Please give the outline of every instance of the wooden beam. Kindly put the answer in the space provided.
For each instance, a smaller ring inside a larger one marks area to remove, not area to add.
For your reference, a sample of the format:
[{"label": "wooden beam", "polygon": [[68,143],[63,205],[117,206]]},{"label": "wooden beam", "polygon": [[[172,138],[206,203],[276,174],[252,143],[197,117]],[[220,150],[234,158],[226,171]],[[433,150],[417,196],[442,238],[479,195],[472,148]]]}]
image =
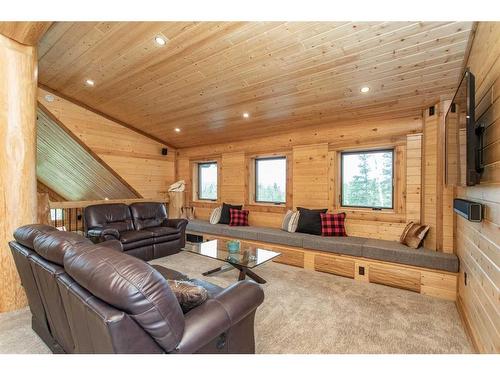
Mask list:
[{"label": "wooden beam", "polygon": [[35,46],[41,38],[54,22],[0,22],[0,34],[2,34],[9,38],[14,40],[22,44],[30,46]]},{"label": "wooden beam", "polygon": [[54,122],[76,142],[83,148],[97,161],[113,175],[123,184],[139,198],[143,198],[141,194],[137,191],[127,182],[112,168],[91,149],[84,143],[70,130],[42,104],[43,103],[38,102],[38,106],[43,113]]},{"label": "wooden beam", "polygon": [[107,114],[89,106],[86,104],[74,98],[70,97],[55,90],[43,84],[39,83],[38,87],[51,93],[74,104],[105,118],[127,128],[143,136],[153,140],[163,145],[168,148],[175,149],[177,148],[167,143],[163,140],[139,129],[129,124],[115,118]]}]

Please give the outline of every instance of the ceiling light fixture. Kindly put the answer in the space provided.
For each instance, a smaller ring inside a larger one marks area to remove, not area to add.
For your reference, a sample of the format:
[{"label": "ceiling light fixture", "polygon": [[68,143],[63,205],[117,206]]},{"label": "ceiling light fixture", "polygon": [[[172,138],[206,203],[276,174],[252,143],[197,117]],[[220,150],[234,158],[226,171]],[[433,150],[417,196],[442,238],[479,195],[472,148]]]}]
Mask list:
[{"label": "ceiling light fixture", "polygon": [[155,40],[156,44],[161,45],[159,46],[164,46],[166,43],[167,42],[166,39],[160,36],[156,36],[154,40]]},{"label": "ceiling light fixture", "polygon": [[364,87],[361,87],[360,92],[363,93],[368,93],[370,91],[370,87],[366,86],[362,86]]},{"label": "ceiling light fixture", "polygon": [[92,87],[96,86],[95,85],[95,81],[90,79],[86,79],[85,82],[86,85]]},{"label": "ceiling light fixture", "polygon": [[48,94],[44,96],[45,100],[45,101],[49,102],[53,102],[55,98],[54,97],[53,95]]},{"label": "ceiling light fixture", "polygon": [[177,131],[178,133],[182,130],[180,128],[176,128],[174,129],[176,133]]},{"label": "ceiling light fixture", "polygon": [[243,115],[244,118],[249,118],[249,113],[248,112],[244,112]]}]

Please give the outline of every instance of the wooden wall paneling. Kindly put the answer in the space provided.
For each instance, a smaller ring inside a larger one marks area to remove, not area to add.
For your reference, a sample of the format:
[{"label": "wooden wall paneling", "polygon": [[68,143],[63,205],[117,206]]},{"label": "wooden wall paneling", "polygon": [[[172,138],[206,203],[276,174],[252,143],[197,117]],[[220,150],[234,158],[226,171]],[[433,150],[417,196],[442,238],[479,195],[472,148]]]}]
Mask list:
[{"label": "wooden wall paneling", "polygon": [[421,177],[422,163],[422,134],[416,134],[414,135],[408,135],[406,142],[407,155],[406,160],[406,221],[408,222],[413,221],[419,223],[421,222],[421,187],[422,181]]},{"label": "wooden wall paneling", "polygon": [[421,276],[420,272],[391,266],[381,265],[369,265],[369,282],[392,286],[413,291],[420,293]]},{"label": "wooden wall paneling", "polygon": [[36,46],[38,42],[41,38],[47,31],[54,22],[0,22],[0,33],[22,44],[30,46]]},{"label": "wooden wall paneling", "polygon": [[[108,119],[101,116],[86,108],[82,107],[43,89],[39,88],[38,93],[39,102],[43,104],[57,120],[64,124],[76,137],[109,166],[128,184],[143,197],[149,198],[166,199],[168,186],[175,181],[175,164],[176,150],[168,148],[168,156],[161,155],[161,150],[165,145],[140,134]],[[47,101],[47,94],[51,96],[52,101]]]},{"label": "wooden wall paneling", "polygon": [[293,189],[293,208],[300,206],[310,208],[328,208],[329,201],[328,194],[328,166],[329,162],[328,157],[328,143],[293,147],[293,174],[294,178]]},{"label": "wooden wall paneling", "polygon": [[10,311],[26,306],[26,297],[21,284],[8,243],[13,239],[13,232],[20,226],[37,222],[36,137],[36,84],[37,74],[36,49],[19,43],[0,34],[0,172],[0,216],[1,220],[0,231],[0,312]]},{"label": "wooden wall paneling", "polygon": [[245,152],[236,152],[234,153],[227,153],[222,155],[221,160],[220,174],[221,176],[221,201],[232,204],[243,204],[245,195],[245,182],[247,177],[245,167]]},{"label": "wooden wall paneling", "polygon": [[458,286],[458,303],[478,350],[483,353],[500,353],[500,309],[499,305],[500,273],[500,178],[499,172],[500,154],[494,145],[500,141],[500,112],[498,111],[500,100],[500,22],[478,22],[467,65],[476,78],[476,119],[486,126],[484,157],[487,162],[480,184],[473,187],[456,187],[456,197],[472,200],[485,205],[485,217],[481,223],[472,223],[456,215],[456,250],[461,263]]}]

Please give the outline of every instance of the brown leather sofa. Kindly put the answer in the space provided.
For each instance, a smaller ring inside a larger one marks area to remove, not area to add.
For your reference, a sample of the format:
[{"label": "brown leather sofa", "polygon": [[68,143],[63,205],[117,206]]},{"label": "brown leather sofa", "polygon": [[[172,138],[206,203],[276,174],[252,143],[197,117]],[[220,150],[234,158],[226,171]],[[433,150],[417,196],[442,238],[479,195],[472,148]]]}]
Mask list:
[{"label": "brown leather sofa", "polygon": [[124,252],[147,261],[153,259],[177,253],[185,244],[185,230],[188,222],[184,219],[168,219],[166,207],[163,203],[147,202],[128,205],[122,204],[100,204],[86,207],[84,213],[84,227],[86,236],[96,243],[111,240],[118,240],[122,245]]},{"label": "brown leather sofa", "polygon": [[259,284],[249,281],[241,281],[226,289],[198,280],[191,280],[205,287],[209,293],[209,299],[197,307],[184,314],[166,279],[188,279],[184,274],[159,266],[154,267],[139,259],[123,252],[119,241],[113,240],[95,244],[85,237],[69,232],[61,232],[52,227],[43,225],[27,225],[17,229],[14,235],[15,240],[9,243],[32,313],[32,327],[53,352],[58,353],[255,353],[254,318],[257,307],[262,303],[264,296]]}]

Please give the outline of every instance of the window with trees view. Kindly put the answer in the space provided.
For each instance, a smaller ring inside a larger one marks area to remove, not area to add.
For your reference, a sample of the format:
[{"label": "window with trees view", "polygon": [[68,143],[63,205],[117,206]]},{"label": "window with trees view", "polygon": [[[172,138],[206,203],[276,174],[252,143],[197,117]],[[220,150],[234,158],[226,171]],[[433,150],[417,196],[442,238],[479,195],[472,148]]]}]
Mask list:
[{"label": "window with trees view", "polygon": [[255,159],[255,201],[263,203],[286,203],[286,157],[274,157],[272,158],[261,158]]},{"label": "window with trees view", "polygon": [[217,200],[217,162],[208,162],[204,163],[198,163],[198,199],[203,200]]},{"label": "window with trees view", "polygon": [[341,155],[341,202],[342,206],[387,209],[393,209],[393,187],[394,153],[392,149],[390,150],[382,150],[358,152],[343,152]]}]

